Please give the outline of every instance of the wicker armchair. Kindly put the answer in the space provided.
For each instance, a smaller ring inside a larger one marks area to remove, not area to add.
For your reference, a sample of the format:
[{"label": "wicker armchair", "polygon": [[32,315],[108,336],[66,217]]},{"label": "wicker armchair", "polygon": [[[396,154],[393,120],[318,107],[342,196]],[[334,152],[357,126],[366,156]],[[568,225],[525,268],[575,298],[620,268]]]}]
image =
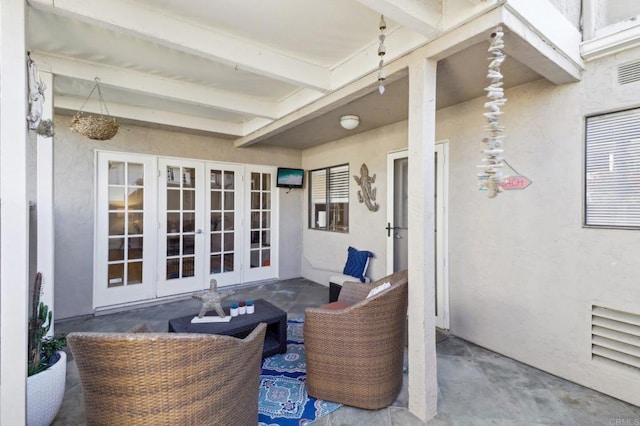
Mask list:
[{"label": "wicker armchair", "polygon": [[[338,309],[309,308],[305,309],[305,321],[303,331],[307,362],[307,392],[314,397],[366,409],[379,409],[391,405],[402,389],[404,342],[408,296],[407,272],[403,271],[366,285],[359,283],[345,283],[338,301],[350,306]],[[391,287],[370,298],[365,298],[370,289],[384,282],[392,282]]]},{"label": "wicker armchair", "polygon": [[[84,396],[87,424],[92,425],[254,425],[258,423],[258,400],[262,350],[267,324],[261,324],[245,339],[217,335],[177,333],[107,333],[73,332],[66,337],[78,366]],[[143,326],[136,331],[145,331]]]}]

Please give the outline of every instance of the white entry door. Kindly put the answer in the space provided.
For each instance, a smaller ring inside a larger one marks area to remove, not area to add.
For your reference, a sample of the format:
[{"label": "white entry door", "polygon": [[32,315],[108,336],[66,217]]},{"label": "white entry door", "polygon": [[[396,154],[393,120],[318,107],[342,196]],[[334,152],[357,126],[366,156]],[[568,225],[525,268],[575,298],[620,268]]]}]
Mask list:
[{"label": "white entry door", "polygon": [[156,192],[155,163],[154,157],[113,153],[97,153],[97,161],[96,220],[94,286],[94,307],[113,305],[151,298],[155,296],[155,249],[156,243],[155,196]]},{"label": "white entry door", "polygon": [[[408,217],[407,213],[408,199],[411,195],[408,191],[408,152],[404,150],[387,154],[387,183],[388,191],[387,210],[388,222],[386,230],[387,234],[387,272],[391,273],[408,267]],[[446,208],[447,204],[446,196],[448,169],[447,157],[448,141],[436,142],[435,151],[435,198],[436,214],[434,231],[436,244],[435,253],[436,307],[435,305],[436,325],[441,328],[449,329],[448,301],[447,238]]]}]

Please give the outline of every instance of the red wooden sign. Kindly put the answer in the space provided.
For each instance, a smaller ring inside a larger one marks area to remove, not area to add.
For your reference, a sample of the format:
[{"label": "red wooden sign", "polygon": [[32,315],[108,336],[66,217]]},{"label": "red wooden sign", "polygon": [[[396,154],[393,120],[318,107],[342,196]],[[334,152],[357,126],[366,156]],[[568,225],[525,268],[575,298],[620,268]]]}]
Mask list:
[{"label": "red wooden sign", "polygon": [[522,190],[526,188],[533,183],[529,178],[521,175],[517,175],[515,176],[511,176],[503,178],[500,184],[501,188],[505,190]]},{"label": "red wooden sign", "polygon": [[[502,179],[500,183],[500,187],[504,190],[522,190],[526,188],[533,183],[529,178],[522,175],[517,175],[515,176],[509,176]],[[479,190],[484,191],[487,189],[480,185]]]}]

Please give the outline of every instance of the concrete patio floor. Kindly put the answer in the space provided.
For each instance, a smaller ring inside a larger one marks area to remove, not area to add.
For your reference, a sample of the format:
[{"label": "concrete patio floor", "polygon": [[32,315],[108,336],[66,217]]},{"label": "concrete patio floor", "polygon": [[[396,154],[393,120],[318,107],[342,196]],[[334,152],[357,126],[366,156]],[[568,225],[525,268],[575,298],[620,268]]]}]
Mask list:
[{"label": "concrete patio floor", "polygon": [[[438,369],[438,416],[426,424],[430,425],[578,425],[582,426],[601,425],[640,425],[640,408],[551,375],[458,338],[438,333],[437,355]],[[58,321],[55,325],[56,332],[86,331],[123,332],[143,321],[154,331],[166,332],[168,319],[199,312],[200,301],[187,299],[127,311]],[[265,299],[291,314],[302,314],[306,307],[315,307],[328,302],[329,288],[302,278],[238,288],[232,299]],[[319,426],[358,425],[410,426],[425,424],[408,412],[407,374],[405,373],[403,388],[397,400],[387,409],[371,411],[344,406],[313,423]],[[82,392],[75,362],[70,355],[68,363],[66,391],[61,409],[53,425],[85,425]]]}]

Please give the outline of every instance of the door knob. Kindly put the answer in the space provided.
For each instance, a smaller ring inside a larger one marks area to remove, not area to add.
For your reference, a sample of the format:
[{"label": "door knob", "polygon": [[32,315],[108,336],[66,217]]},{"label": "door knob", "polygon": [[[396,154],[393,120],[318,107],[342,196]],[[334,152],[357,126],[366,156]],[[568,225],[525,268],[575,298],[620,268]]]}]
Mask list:
[{"label": "door knob", "polygon": [[202,234],[203,232],[203,230],[202,229],[198,229],[194,232],[197,234]]}]

